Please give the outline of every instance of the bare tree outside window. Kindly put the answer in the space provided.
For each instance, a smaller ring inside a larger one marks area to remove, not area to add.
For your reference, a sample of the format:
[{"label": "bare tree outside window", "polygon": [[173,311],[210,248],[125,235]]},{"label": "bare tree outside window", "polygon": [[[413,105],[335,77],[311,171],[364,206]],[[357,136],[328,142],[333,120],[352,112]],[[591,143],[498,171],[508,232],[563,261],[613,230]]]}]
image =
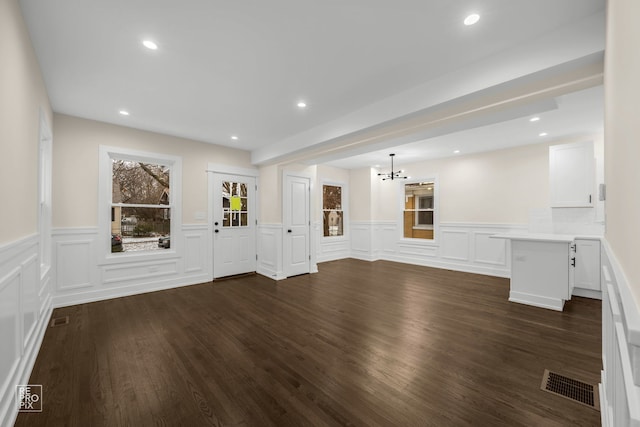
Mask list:
[{"label": "bare tree outside window", "polygon": [[126,160],[114,160],[112,162],[112,193],[111,214],[112,252],[156,250],[168,247],[167,242],[162,246],[158,246],[158,236],[165,236],[169,243],[171,210],[170,201],[170,171],[167,166]]}]

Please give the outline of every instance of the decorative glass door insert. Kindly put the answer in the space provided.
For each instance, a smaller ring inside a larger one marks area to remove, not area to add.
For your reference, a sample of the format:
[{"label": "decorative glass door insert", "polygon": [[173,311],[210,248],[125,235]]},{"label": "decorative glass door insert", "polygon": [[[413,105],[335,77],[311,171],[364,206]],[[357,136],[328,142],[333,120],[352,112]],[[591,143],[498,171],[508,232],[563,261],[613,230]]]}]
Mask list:
[{"label": "decorative glass door insert", "polygon": [[246,183],[227,181],[222,181],[222,203],[223,217],[222,226],[230,228],[233,227],[248,227],[248,196]]}]

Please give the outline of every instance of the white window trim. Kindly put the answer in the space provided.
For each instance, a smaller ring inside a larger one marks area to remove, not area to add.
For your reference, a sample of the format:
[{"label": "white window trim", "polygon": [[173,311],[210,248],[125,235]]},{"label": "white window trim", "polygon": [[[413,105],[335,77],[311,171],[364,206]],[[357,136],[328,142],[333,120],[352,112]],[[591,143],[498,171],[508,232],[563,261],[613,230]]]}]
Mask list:
[{"label": "white window trim", "polygon": [[[152,259],[177,258],[182,250],[182,161],[181,157],[162,154],[101,145],[99,151],[99,171],[98,214],[99,237],[98,242],[99,246],[98,251],[100,264],[112,264]],[[172,209],[170,223],[171,245],[170,249],[159,251],[111,253],[111,231],[112,183],[112,159],[131,160],[148,163],[164,165],[170,167],[170,205]]]},{"label": "white window trim", "polygon": [[[439,246],[440,228],[440,215],[439,200],[440,196],[439,183],[439,178],[438,174],[430,174],[422,177],[398,181],[397,185],[399,214],[398,215],[397,228],[399,232],[399,238],[401,242],[414,244],[420,246]],[[434,235],[434,239],[430,240],[417,238],[408,238],[404,237],[404,222],[405,200],[405,185],[408,184],[422,182],[428,182],[433,180],[434,184],[433,190],[434,194],[433,208],[434,214],[434,222],[433,227]]]},{"label": "white window trim", "polygon": [[[415,229],[425,229],[429,230],[433,229],[433,225],[430,226],[426,225],[419,224],[419,215],[416,215],[413,227]],[[428,212],[430,211],[435,213],[435,209],[434,208],[422,209],[418,208],[413,210],[415,210],[415,212]],[[425,197],[429,197],[430,196],[422,195],[417,195],[418,199]]]},{"label": "white window trim", "polygon": [[[349,232],[349,212],[348,208],[349,194],[348,187],[345,182],[322,179],[321,181],[320,196],[320,201],[319,201],[321,216],[321,239],[326,242],[333,241],[339,241],[348,240]],[[342,198],[343,226],[343,236],[324,236],[324,220],[323,189],[324,185],[334,186],[338,186],[342,188],[341,194]]]},{"label": "white window trim", "polygon": [[39,196],[38,205],[38,227],[40,238],[40,269],[41,279],[45,277],[51,267],[52,259],[52,171],[52,133],[44,112],[40,109],[39,146],[39,183],[38,190]]}]

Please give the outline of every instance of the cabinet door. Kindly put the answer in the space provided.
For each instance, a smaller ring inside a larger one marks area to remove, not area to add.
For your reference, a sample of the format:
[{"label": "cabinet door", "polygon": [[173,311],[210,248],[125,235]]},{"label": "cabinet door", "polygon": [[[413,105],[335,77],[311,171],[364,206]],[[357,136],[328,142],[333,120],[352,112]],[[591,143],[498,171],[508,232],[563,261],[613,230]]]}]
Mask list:
[{"label": "cabinet door", "polygon": [[588,289],[597,291],[601,291],[600,271],[601,267],[600,250],[600,242],[596,240],[582,240],[576,239],[575,268],[575,274],[574,279],[576,288]]},{"label": "cabinet door", "polygon": [[550,187],[551,207],[593,207],[595,201],[593,192],[595,187],[594,164],[594,153],[593,142],[586,142],[557,145],[549,147]]}]

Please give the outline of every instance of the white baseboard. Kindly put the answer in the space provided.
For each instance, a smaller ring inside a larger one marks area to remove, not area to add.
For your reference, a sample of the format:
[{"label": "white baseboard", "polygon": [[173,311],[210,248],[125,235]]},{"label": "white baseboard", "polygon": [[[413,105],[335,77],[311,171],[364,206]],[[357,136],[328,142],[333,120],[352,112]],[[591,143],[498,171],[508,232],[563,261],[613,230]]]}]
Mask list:
[{"label": "white baseboard", "polygon": [[572,294],[573,296],[584,297],[594,299],[602,300],[602,292],[593,290],[578,288],[574,288]]},{"label": "white baseboard", "polygon": [[558,311],[562,311],[564,304],[564,300],[560,299],[551,298],[519,292],[510,291],[509,297],[509,301],[553,310]]},{"label": "white baseboard", "polygon": [[73,293],[57,294],[53,299],[53,306],[56,308],[80,304],[95,302],[104,300],[148,293],[180,287],[188,286],[210,282],[210,278],[206,275],[196,275],[163,280],[154,280],[146,282],[141,282],[135,285],[104,289],[98,289]]},{"label": "white baseboard", "polygon": [[284,276],[283,272],[278,272],[265,268],[264,267],[259,265],[257,269],[256,273],[266,277],[270,279],[275,280],[277,281],[286,279],[286,276]]}]

